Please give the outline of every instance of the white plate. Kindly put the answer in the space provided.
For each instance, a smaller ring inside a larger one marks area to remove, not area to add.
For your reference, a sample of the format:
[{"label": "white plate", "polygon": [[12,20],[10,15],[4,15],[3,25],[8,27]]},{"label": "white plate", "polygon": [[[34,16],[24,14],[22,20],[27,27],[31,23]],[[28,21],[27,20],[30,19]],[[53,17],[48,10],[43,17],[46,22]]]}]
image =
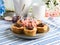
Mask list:
[{"label": "white plate", "polygon": [[43,37],[47,34],[47,32],[45,33],[39,33],[35,35],[37,36],[27,36],[23,34],[17,34],[11,31],[14,36],[24,39],[37,39]]}]

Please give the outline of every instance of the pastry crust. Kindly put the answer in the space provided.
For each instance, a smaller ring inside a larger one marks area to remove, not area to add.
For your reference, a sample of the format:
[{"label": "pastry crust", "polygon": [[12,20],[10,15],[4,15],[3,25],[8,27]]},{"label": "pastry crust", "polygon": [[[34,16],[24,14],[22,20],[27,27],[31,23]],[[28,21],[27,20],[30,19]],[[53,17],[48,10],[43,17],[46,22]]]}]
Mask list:
[{"label": "pastry crust", "polygon": [[44,27],[37,27],[37,33],[41,33],[48,32],[49,31],[49,27],[46,25],[42,26]]},{"label": "pastry crust", "polygon": [[49,29],[48,25],[44,25],[43,29],[44,27],[44,32],[48,32],[49,30]]},{"label": "pastry crust", "polygon": [[24,27],[18,27],[13,24],[11,28],[11,30],[15,33],[19,34],[23,33],[24,29]]},{"label": "pastry crust", "polygon": [[36,36],[36,33],[37,29],[35,28],[32,29],[34,30],[30,30],[25,27],[24,30],[25,35],[30,36]]},{"label": "pastry crust", "polygon": [[18,25],[19,23],[19,26],[22,22],[21,23],[19,19],[17,22]]},{"label": "pastry crust", "polygon": [[39,20],[37,20],[37,21],[37,25],[41,23],[43,22]]}]

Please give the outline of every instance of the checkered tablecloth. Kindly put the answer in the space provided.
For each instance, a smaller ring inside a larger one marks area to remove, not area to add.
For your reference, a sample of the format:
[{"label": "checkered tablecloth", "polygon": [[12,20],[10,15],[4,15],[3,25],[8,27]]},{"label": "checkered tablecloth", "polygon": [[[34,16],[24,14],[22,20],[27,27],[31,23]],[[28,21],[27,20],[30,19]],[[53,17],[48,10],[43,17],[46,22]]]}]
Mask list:
[{"label": "checkered tablecloth", "polygon": [[[3,20],[0,20],[0,45],[60,45],[60,25],[59,24],[60,17],[59,18],[51,19],[50,17],[49,20],[46,20],[44,19],[44,20],[42,20],[44,23],[47,23],[49,25],[50,29],[49,32],[45,36],[38,39],[35,39],[35,40],[24,40],[24,39],[21,39],[16,37],[11,33],[11,31],[7,29],[10,28],[11,24],[10,22],[4,21]],[[44,20],[45,20],[45,21]]]}]

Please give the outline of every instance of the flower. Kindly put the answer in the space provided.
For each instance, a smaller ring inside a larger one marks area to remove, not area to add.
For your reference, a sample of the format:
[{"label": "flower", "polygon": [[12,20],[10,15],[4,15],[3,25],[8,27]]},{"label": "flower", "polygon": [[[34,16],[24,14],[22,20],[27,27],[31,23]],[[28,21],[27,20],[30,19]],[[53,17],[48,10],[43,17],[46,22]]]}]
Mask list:
[{"label": "flower", "polygon": [[58,2],[55,0],[47,0],[45,3],[49,9],[51,6],[50,4],[52,3],[54,6],[58,5]]},{"label": "flower", "polygon": [[4,12],[5,14],[5,9],[3,0],[0,0],[0,16],[3,16]]}]

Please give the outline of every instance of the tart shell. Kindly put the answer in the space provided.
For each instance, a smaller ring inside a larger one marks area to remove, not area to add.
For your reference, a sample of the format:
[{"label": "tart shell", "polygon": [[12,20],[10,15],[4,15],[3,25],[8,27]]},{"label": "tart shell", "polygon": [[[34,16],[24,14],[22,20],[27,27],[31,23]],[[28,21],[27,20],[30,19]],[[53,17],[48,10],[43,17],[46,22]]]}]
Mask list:
[{"label": "tart shell", "polygon": [[34,30],[30,30],[25,27],[24,30],[25,35],[30,36],[36,36],[36,33],[37,29],[35,28],[32,29]]},{"label": "tart shell", "polygon": [[46,25],[42,26],[44,27],[37,27],[37,33],[41,33],[48,32],[49,31],[49,27]]},{"label": "tart shell", "polygon": [[11,28],[11,29],[13,32],[18,34],[23,33],[24,29],[24,27],[18,27],[13,24]]}]

